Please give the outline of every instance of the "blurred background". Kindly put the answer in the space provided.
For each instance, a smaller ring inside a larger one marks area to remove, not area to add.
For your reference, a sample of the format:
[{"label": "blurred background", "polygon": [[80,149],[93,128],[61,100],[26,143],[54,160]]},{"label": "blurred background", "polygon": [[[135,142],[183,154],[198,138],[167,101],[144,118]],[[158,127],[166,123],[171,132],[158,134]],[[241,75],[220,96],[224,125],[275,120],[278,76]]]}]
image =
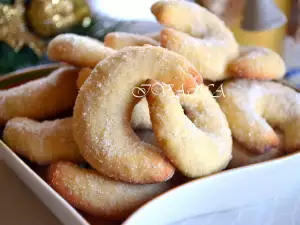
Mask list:
[{"label": "blurred background", "polygon": [[[156,23],[154,16],[150,13],[150,6],[157,0],[0,0],[0,76],[18,69],[34,65],[49,63],[46,53],[47,42],[60,33],[69,32],[86,35],[102,40],[107,33],[114,31],[123,31],[135,33],[144,33],[160,30],[160,25]],[[296,73],[300,67],[300,45],[297,44],[298,28],[299,9],[297,0],[196,0],[196,3],[204,6],[221,18],[230,27],[239,43],[243,45],[257,45],[270,48],[282,55],[286,62],[290,73]]]}]

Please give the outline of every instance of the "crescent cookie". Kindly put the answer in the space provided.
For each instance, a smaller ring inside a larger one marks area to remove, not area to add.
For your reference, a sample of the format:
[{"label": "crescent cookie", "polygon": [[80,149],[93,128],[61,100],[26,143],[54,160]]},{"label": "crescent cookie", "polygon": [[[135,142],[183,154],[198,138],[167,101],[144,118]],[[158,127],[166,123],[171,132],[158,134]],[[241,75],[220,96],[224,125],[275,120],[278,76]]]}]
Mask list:
[{"label": "crescent cookie", "polygon": [[[148,104],[146,98],[144,98],[136,104],[133,109],[131,121],[132,121],[132,128],[135,129],[150,129],[153,127],[152,126],[149,114]],[[80,88],[89,76],[92,70],[89,68],[84,68],[80,70],[79,75],[77,81],[77,85],[78,91]]]},{"label": "crescent cookie", "polygon": [[139,100],[133,96],[134,89],[145,83],[148,78],[158,79],[170,84],[174,84],[173,89],[176,90],[182,88],[186,91],[196,87],[197,83],[202,81],[201,77],[190,63],[184,58],[170,51],[159,47],[148,46],[146,47],[127,47],[111,57],[101,61],[81,88],[74,107],[73,134],[81,153],[90,165],[102,174],[115,179],[133,183],[151,183],[160,182],[169,179],[174,174],[174,168],[165,157],[158,153],[156,148],[147,144],[139,140],[139,139],[131,128],[130,119],[134,105]]},{"label": "crescent cookie", "polygon": [[280,79],[284,76],[286,71],[284,62],[282,58],[272,50],[261,47],[247,46],[240,46],[240,53],[239,57],[230,64],[229,67],[230,74],[235,77],[244,78],[268,80],[273,79]]},{"label": "crescent cookie", "polygon": [[149,112],[148,104],[146,98],[142,98],[134,107],[133,109],[132,116],[131,120],[132,128],[137,129],[152,129],[152,125],[150,117]]},{"label": "crescent cookie", "polygon": [[89,76],[92,71],[92,69],[90,68],[83,68],[79,71],[77,80],[76,83],[78,91],[80,88]]},{"label": "crescent cookie", "polygon": [[248,149],[254,153],[261,154],[265,153],[273,148],[278,148],[280,143],[279,138],[272,127],[279,128],[284,134],[285,150],[289,152],[294,152],[300,148],[300,95],[294,90],[286,86],[276,82],[268,81],[262,81],[239,79],[226,82],[223,86],[224,96],[218,99],[221,107],[227,118],[234,138]]},{"label": "crescent cookie", "polygon": [[73,206],[89,214],[115,220],[120,220],[124,219],[137,209],[139,207],[156,196],[166,191],[172,187],[170,183],[165,182],[156,184],[138,185],[125,183],[107,178],[107,177],[102,176],[93,170],[81,168],[74,164],[67,162],[59,162],[52,165],[51,166],[48,173],[48,180],[51,186],[64,198]]},{"label": "crescent cookie", "polygon": [[6,90],[0,90],[0,124],[5,124],[10,119],[14,117],[27,117],[32,119],[41,120],[52,117],[73,107],[77,94],[76,82],[78,70],[70,67],[64,67],[53,72],[46,77],[31,81],[16,87]]},{"label": "crescent cookie", "polygon": [[[159,144],[163,152],[177,169],[186,176],[193,178],[209,175],[213,173],[218,172],[226,168],[231,159],[232,145],[231,133],[225,116],[206,85],[199,85],[194,94],[182,94],[177,97],[170,88],[160,83],[162,85],[159,89],[161,91],[152,91],[148,93],[147,98],[149,106],[153,130],[157,138]],[[154,84],[158,88],[159,82],[150,79],[149,83],[153,88]]]},{"label": "crescent cookie", "polygon": [[[133,109],[131,121],[132,121],[132,128],[137,129],[150,129],[153,127],[152,126],[149,114],[148,104],[146,98],[143,98],[135,105]],[[80,89],[80,88],[89,76],[92,70],[89,68],[84,68],[80,70],[79,75],[77,81],[77,88]]]},{"label": "crescent cookie", "polygon": [[115,53],[115,50],[104,46],[99,40],[93,39],[89,37],[81,36],[74,34],[60,34],[50,41],[48,48],[48,55],[51,60],[64,62],[75,66],[82,67],[89,67],[94,68],[98,63],[98,62]]},{"label": "crescent cookie", "polygon": [[161,40],[161,46],[184,56],[190,61],[205,79],[214,81],[223,80],[228,77],[226,72],[228,63],[237,57],[239,53],[239,47],[232,33],[220,19],[206,9],[195,3],[184,1],[159,1],[153,5],[151,9],[158,22],[174,29],[167,28],[161,31],[160,42]]},{"label": "crescent cookie", "polygon": [[161,44],[160,43],[153,39],[144,35],[135,34],[122,32],[111,32],[113,33],[108,33],[105,37],[104,41],[104,45],[113,49],[118,50],[119,50],[125,47],[132,46],[142,46],[146,44],[152,45],[154,46],[158,46]]},{"label": "crescent cookie", "polygon": [[84,161],[80,155],[79,150],[72,136],[72,118],[60,119],[49,121],[39,122],[27,118],[17,117],[8,121],[3,132],[3,140],[13,151],[23,156],[33,162],[41,165],[48,164],[55,161],[62,160],[67,160],[80,163]]},{"label": "crescent cookie", "polygon": [[158,42],[160,42],[160,32],[150,32],[152,33],[148,33],[144,34],[144,35],[153,39]]},{"label": "crescent cookie", "polygon": [[[146,98],[142,98],[134,107],[132,114],[132,119],[131,117],[132,124],[132,128],[135,129],[150,129],[153,127],[152,126],[149,113],[148,104]],[[89,76],[92,70],[93,69],[87,68],[82,68],[79,73],[79,75],[77,81],[77,85],[78,91],[80,88]]]},{"label": "crescent cookie", "polygon": [[242,145],[235,140],[233,140],[232,155],[232,159],[229,163],[228,168],[235,168],[253,164],[266,161],[280,157],[286,154],[283,149],[284,148],[279,147],[270,149],[269,151],[264,154],[257,154],[252,152],[247,149]]}]

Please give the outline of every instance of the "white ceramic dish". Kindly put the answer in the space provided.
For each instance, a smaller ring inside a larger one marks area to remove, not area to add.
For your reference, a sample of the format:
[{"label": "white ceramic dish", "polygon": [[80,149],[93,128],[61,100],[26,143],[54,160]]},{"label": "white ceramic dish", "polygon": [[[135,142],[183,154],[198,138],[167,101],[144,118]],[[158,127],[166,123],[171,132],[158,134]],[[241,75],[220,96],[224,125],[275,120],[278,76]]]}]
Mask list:
[{"label": "white ceramic dish", "polygon": [[[123,223],[125,225],[154,225],[181,224],[180,221],[190,218],[200,218],[195,224],[202,224],[203,219],[207,215],[243,207],[280,196],[284,196],[285,193],[298,191],[300,194],[300,177],[297,171],[300,171],[300,153],[252,166],[227,171],[201,179],[196,180],[174,189],[156,198],[142,207]],[[87,221],[86,218],[71,206],[61,197],[33,170],[0,140],[0,155],[9,167],[11,167],[20,178],[45,204],[61,222],[65,224],[80,225],[94,224]],[[47,73],[58,66],[45,66],[28,70],[19,71],[6,77],[0,79],[0,89],[31,78],[46,75]],[[95,224],[106,225],[115,223],[99,220]]]},{"label": "white ceramic dish", "polygon": [[[4,161],[17,175],[51,211],[63,224],[70,225],[86,225],[93,224],[110,225],[115,223],[98,219],[96,222],[94,218],[90,217],[88,222],[85,217],[76,210],[58,194],[33,170],[17,155],[3,142],[0,139],[0,160],[4,160]],[[7,75],[0,78],[0,89],[10,87],[15,85],[21,83],[46,75],[58,67],[58,64],[51,65],[47,65],[34,67],[27,69],[23,69]]]},{"label": "white ceramic dish", "polygon": [[[172,190],[153,200],[135,212],[123,225],[149,225],[194,224],[201,225],[209,214],[216,217],[216,213],[220,213],[233,211],[238,208],[250,207],[257,204],[261,207],[264,202],[268,203],[275,199],[280,200],[285,198],[285,196],[294,196],[299,197],[298,202],[291,200],[290,204],[297,204],[292,208],[296,208],[300,214],[300,177],[297,171],[300,171],[300,153],[267,162],[232,170],[225,171],[215,175],[190,182]],[[230,223],[228,223],[222,219],[218,224],[248,224],[255,225],[254,223],[248,223],[245,220],[238,223],[233,223],[233,219],[238,215],[231,215]],[[299,217],[299,214],[293,215],[293,210],[291,210],[289,216]],[[297,223],[289,223],[296,225],[300,224],[300,218]],[[265,220],[269,220],[275,215],[271,215]],[[283,223],[277,223],[288,225],[288,220]],[[192,224],[191,218],[195,221]],[[273,213],[277,213],[275,208]],[[286,213],[287,208],[282,213]],[[251,215],[255,217],[256,213]],[[209,223],[214,225],[217,223]],[[196,222],[195,218],[198,218]]]},{"label": "white ceramic dish", "polygon": [[82,225],[88,225],[89,223],[71,206],[59,195],[39,176],[26,164],[1,141],[0,142],[0,154],[5,162],[18,176],[38,197],[51,211],[63,224]]}]

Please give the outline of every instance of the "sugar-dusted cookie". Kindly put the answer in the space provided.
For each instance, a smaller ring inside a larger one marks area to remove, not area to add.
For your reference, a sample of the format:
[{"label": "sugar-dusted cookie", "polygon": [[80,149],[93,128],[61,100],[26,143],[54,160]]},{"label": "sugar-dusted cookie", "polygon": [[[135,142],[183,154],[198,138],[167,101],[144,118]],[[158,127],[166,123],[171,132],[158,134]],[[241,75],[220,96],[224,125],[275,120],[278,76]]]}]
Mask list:
[{"label": "sugar-dusted cookie", "polygon": [[48,177],[48,181],[55,190],[73,206],[89,214],[114,220],[119,220],[124,219],[140,206],[158,195],[166,191],[172,187],[171,183],[167,182],[152,184],[141,185],[125,183],[108,178],[103,176],[91,169],[84,169],[74,164],[67,162],[59,162],[54,164],[49,168]]},{"label": "sugar-dusted cookie", "polygon": [[80,163],[84,161],[80,155],[79,150],[73,138],[72,131],[72,118],[59,119],[51,121],[38,122],[24,117],[17,117],[8,121],[3,132],[3,141],[15,152],[30,160],[32,162],[42,165],[61,160],[66,160]]},{"label": "sugar-dusted cookie", "polygon": [[31,81],[16,87],[6,90],[0,90],[0,123],[5,124],[10,119],[16,117],[27,117],[31,119],[42,120],[55,116],[60,113],[73,108],[77,94],[76,82],[78,70],[71,67],[64,67],[56,70],[46,77]]},{"label": "sugar-dusted cookie", "polygon": [[[182,56],[160,47],[149,46],[145,47],[129,47],[125,48],[114,55],[100,62],[93,71],[88,79],[81,88],[74,107],[73,126],[74,138],[79,148],[81,153],[91,166],[97,170],[102,174],[122,181],[134,183],[151,183],[160,182],[169,179],[174,174],[174,168],[164,156],[157,152],[155,148],[139,140],[131,127],[130,120],[133,108],[138,100],[134,95],[134,90],[140,87],[149,78],[161,80],[167,83],[172,84],[173,90],[181,89],[188,91],[196,87],[197,83],[202,81],[201,77],[192,65]],[[147,92],[147,86],[142,90]]]},{"label": "sugar-dusted cookie", "polygon": [[60,34],[50,41],[48,48],[48,55],[50,59],[56,61],[65,62],[72,65],[80,67],[89,67],[93,68],[102,60],[111,55],[115,53],[115,50],[104,46],[99,40],[93,39],[89,37],[81,36],[74,34]]}]

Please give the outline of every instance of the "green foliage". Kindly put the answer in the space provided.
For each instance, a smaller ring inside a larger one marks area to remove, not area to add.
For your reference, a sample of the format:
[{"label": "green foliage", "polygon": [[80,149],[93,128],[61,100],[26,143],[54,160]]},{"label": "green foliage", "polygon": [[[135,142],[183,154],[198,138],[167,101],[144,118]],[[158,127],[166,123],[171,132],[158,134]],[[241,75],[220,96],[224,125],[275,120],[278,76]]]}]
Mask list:
[{"label": "green foliage", "polygon": [[28,66],[37,64],[43,61],[43,59],[39,59],[31,49],[26,46],[16,53],[13,49],[6,44],[2,42],[0,42],[0,74],[2,74],[10,72],[15,70],[19,68],[28,67]]}]

